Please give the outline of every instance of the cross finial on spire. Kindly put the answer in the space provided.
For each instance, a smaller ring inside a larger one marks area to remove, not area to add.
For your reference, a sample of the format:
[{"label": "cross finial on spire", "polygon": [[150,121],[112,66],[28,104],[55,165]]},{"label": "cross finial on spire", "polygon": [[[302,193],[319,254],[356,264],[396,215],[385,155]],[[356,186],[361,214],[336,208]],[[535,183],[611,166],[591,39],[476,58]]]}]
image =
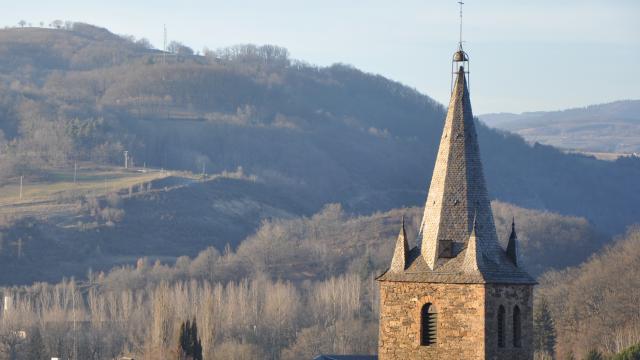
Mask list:
[{"label": "cross finial on spire", "polygon": [[462,46],[462,26],[463,12],[463,8],[464,2],[460,1],[458,1],[458,3],[460,7],[460,21],[459,28],[460,26],[459,35],[459,42],[461,48]]}]

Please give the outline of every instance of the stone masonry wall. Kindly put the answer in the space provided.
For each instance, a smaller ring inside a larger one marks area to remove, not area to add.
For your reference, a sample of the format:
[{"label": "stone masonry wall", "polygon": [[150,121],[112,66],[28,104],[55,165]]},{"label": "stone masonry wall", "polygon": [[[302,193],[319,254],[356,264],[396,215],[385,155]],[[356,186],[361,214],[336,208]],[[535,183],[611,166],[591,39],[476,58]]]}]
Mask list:
[{"label": "stone masonry wall", "polygon": [[[380,360],[405,359],[441,359],[474,360],[485,359],[485,286],[481,284],[447,284],[395,282],[381,281],[380,286],[380,322],[378,356]],[[437,344],[429,346],[420,346],[420,310],[425,303],[432,303],[437,308]]]},{"label": "stone masonry wall", "polygon": [[[491,360],[533,360],[533,287],[529,285],[487,285],[486,292],[486,331],[485,335],[487,340],[486,349],[486,359]],[[504,306],[506,311],[505,322],[505,348],[498,348],[497,331],[498,327],[497,320],[497,315],[500,304]],[[521,347],[515,347],[513,341],[513,316],[515,305],[519,307],[521,315]]]},{"label": "stone masonry wall", "polygon": [[[529,285],[453,284],[418,283],[381,281],[380,286],[380,322],[378,355],[380,360],[411,359],[504,360],[533,360],[533,287]],[[420,310],[425,303],[432,303],[437,308],[437,344],[430,346],[420,346]],[[521,311],[521,347],[515,347],[513,341],[513,314],[516,304]],[[500,305],[505,306],[505,348],[498,347],[498,335],[497,313]]]}]

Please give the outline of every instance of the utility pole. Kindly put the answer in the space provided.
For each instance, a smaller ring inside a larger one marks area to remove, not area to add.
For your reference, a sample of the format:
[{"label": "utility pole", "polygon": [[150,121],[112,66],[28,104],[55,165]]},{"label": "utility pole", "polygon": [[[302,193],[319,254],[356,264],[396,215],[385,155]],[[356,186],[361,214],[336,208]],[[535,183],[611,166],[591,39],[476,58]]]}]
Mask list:
[{"label": "utility pole", "polygon": [[19,199],[22,200],[23,196],[23,177],[21,174],[20,178],[19,195]]},{"label": "utility pole", "polygon": [[163,56],[162,61],[164,66],[166,64],[166,60],[167,44],[167,31],[166,24],[164,24],[163,44]]},{"label": "utility pole", "polygon": [[11,244],[16,247],[17,251],[17,254],[18,258],[21,258],[23,254],[23,246],[24,244],[22,239],[20,237],[19,239]]},{"label": "utility pole", "polygon": [[77,358],[77,341],[76,320],[76,316],[75,295],[75,285],[72,289],[72,306],[73,312],[72,310],[73,316],[73,337],[74,335],[73,344],[73,359],[76,360]]}]

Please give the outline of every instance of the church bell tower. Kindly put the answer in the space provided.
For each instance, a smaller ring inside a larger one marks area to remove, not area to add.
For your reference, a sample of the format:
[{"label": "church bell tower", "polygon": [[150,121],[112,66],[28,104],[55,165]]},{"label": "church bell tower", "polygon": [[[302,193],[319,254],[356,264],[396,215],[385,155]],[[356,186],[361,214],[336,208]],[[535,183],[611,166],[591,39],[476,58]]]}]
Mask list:
[{"label": "church bell tower", "polygon": [[516,249],[515,222],[506,250],[499,243],[482,167],[479,145],[472,112],[468,83],[469,69],[469,58],[460,41],[452,61],[453,78],[449,105],[415,247],[410,249],[403,222],[397,239],[390,268],[377,278],[380,286],[380,321],[378,355],[380,360],[402,359],[515,360],[533,360],[532,336],[532,307],[534,279],[518,265]]}]

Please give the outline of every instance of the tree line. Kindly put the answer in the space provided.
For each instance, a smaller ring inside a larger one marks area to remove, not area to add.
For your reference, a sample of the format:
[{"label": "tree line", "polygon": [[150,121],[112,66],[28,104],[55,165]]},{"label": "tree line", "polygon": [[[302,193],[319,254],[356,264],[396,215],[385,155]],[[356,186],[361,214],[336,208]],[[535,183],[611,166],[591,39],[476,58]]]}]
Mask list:
[{"label": "tree line", "polygon": [[[171,265],[141,257],[135,265],[118,267],[106,272],[89,272],[82,282],[67,281],[54,285],[41,283],[26,287],[7,288],[2,292],[10,297],[11,321],[5,321],[6,351],[24,352],[31,340],[30,335],[42,337],[42,352],[72,356],[76,351],[82,358],[95,359],[130,354],[151,359],[175,354],[180,341],[181,326],[188,320],[196,320],[204,359],[257,357],[290,359],[309,358],[318,353],[374,353],[377,341],[378,291],[374,278],[388,265],[401,216],[405,214],[410,239],[414,238],[420,216],[419,208],[400,209],[364,217],[348,216],[338,204],[332,204],[310,218],[266,220],[256,232],[233,249],[229,245],[221,251],[209,247],[193,258],[182,256]],[[555,338],[564,342],[552,304],[542,309],[536,304],[537,343],[542,352],[555,349]],[[547,221],[551,230],[555,221],[580,224],[579,220],[533,213],[530,225],[525,218],[518,222],[524,258],[534,253],[527,248],[552,235],[538,229],[537,221]],[[500,215],[507,205],[495,204],[498,224],[509,222]],[[556,248],[565,242],[572,246],[577,238],[553,238]],[[11,336],[25,330],[28,338],[20,339]],[[559,331],[557,336],[547,333],[550,328]],[[583,236],[582,229],[572,236]]]},{"label": "tree line", "polygon": [[72,280],[53,285],[39,284],[24,288],[3,291],[7,304],[0,327],[0,345],[2,353],[12,359],[29,359],[29,353],[36,351],[47,356],[75,359],[109,359],[126,355],[144,359],[169,359],[185,340],[185,321],[193,319],[197,324],[198,344],[205,359],[241,359],[245,358],[286,359],[310,358],[321,352],[344,353],[374,353],[376,345],[376,317],[377,293],[370,284],[374,279],[361,279],[358,275],[350,274],[321,281],[296,285],[287,281],[273,281],[262,275],[225,284],[194,280],[188,281],[165,282],[139,289],[108,290],[96,283],[77,283]]}]

